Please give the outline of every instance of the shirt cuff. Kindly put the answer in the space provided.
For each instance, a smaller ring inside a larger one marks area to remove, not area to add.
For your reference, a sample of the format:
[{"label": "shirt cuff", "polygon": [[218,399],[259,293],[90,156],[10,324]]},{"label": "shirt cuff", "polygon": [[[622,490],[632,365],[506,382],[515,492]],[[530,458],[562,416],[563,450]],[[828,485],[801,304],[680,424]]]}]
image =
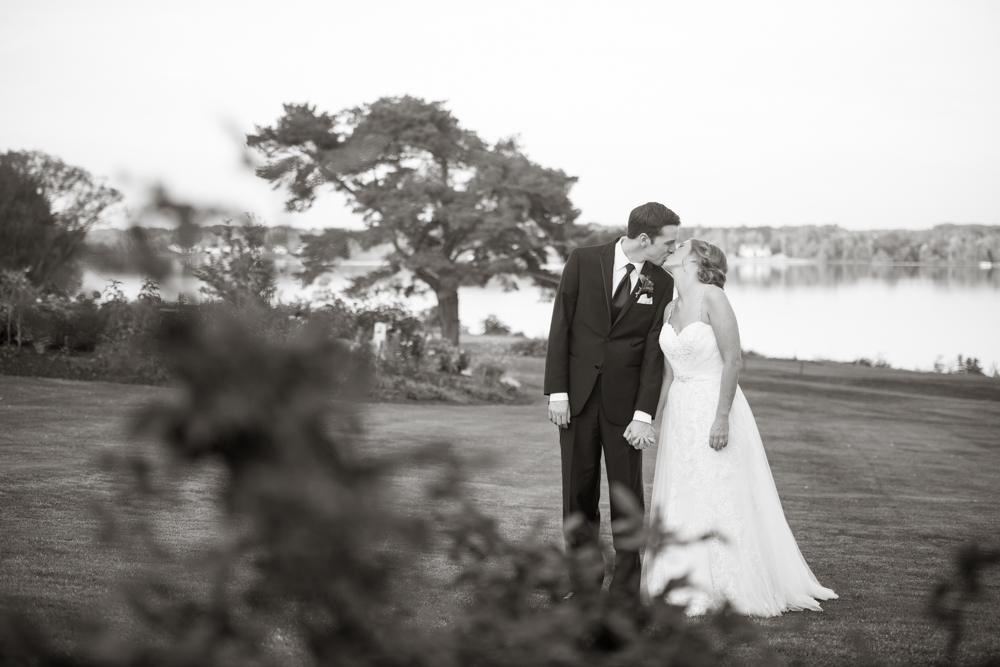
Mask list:
[{"label": "shirt cuff", "polygon": [[568,393],[564,392],[560,392],[558,393],[554,393],[550,394],[549,399],[549,403],[556,401],[568,401],[569,399]]},{"label": "shirt cuff", "polygon": [[650,415],[640,410],[636,410],[634,413],[633,420],[648,424],[652,424],[652,419]]}]

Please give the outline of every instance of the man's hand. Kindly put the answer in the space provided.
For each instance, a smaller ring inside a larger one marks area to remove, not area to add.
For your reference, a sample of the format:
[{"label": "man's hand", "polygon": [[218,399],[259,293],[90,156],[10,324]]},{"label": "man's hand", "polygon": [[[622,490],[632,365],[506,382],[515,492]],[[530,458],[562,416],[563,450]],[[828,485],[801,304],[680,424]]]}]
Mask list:
[{"label": "man's hand", "polygon": [[561,400],[550,401],[548,408],[548,416],[550,421],[561,428],[567,428],[569,424],[571,415],[569,401]]},{"label": "man's hand", "polygon": [[631,446],[637,449],[644,449],[655,443],[655,433],[651,425],[641,421],[633,420],[628,426],[624,432],[624,436]]}]

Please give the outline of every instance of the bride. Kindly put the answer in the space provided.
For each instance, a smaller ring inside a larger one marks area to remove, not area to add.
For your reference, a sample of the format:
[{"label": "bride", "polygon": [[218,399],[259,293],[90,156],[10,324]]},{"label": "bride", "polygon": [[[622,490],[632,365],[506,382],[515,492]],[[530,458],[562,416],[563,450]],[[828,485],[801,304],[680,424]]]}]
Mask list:
[{"label": "bride", "polygon": [[[728,600],[739,613],[756,616],[776,616],[788,610],[822,610],[817,601],[837,598],[835,592],[820,585],[800,553],[783,513],[754,417],[738,383],[741,351],[737,320],[723,289],[728,264],[722,250],[707,242],[695,239],[681,243],[662,265],[673,276],[678,298],[666,306],[660,342],[666,361],[658,410],[663,424],[654,476],[650,517],[651,530],[669,531],[684,543],[660,547],[654,536],[648,548],[642,572],[642,593],[645,600],[665,594],[671,603],[687,605],[688,615],[701,614]],[[687,585],[668,587],[668,583],[686,576]]]}]

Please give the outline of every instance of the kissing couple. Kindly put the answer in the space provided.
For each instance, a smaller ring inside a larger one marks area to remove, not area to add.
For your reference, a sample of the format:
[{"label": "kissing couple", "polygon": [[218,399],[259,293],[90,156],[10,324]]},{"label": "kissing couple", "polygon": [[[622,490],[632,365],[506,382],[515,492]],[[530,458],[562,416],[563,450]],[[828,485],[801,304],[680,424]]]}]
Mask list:
[{"label": "kissing couple", "polygon": [[[789,610],[821,610],[818,601],[836,598],[835,592],[820,585],[802,556],[784,516],[753,414],[738,384],[742,352],[736,317],[724,290],[728,267],[725,253],[715,245],[695,238],[678,244],[679,216],[662,204],[651,202],[631,210],[626,235],[607,245],[575,248],[568,256],[553,307],[544,380],[549,419],[559,427],[564,521],[579,515],[583,522],[570,522],[566,537],[568,551],[599,544],[600,463],[603,451],[609,484],[627,491],[644,509],[643,450],[658,444],[650,507],[650,531],[673,535],[679,542],[661,547],[654,539],[646,550],[644,563],[615,520],[626,517],[625,500],[612,493],[610,504],[615,553],[610,592],[645,601],[664,595],[693,615],[716,609],[728,601],[739,614],[773,617]],[[660,421],[659,438],[653,428],[654,417]],[[667,585],[686,576],[684,586]]]}]

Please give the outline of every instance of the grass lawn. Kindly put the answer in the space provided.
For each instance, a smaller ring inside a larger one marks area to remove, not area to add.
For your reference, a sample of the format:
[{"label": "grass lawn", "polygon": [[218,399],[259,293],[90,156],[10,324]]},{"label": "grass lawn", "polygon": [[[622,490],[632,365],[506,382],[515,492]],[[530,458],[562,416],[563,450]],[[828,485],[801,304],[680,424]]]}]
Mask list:
[{"label": "grass lawn", "polygon": [[[1000,380],[751,358],[740,381],[757,418],[786,515],[807,560],[821,582],[839,592],[841,599],[824,603],[824,614],[804,613],[758,622],[762,637],[747,657],[768,649],[790,662],[812,665],[853,664],[868,650],[883,664],[930,664],[940,660],[945,638],[925,614],[932,585],[952,572],[955,551],[969,539],[997,547],[1000,511]],[[128,417],[144,402],[168,395],[169,389],[0,375],[0,604],[23,603],[59,627],[66,615],[88,613],[110,598],[132,567],[125,558],[99,545],[90,502],[108,497],[112,479],[97,462],[102,452],[126,446]],[[381,454],[445,439],[473,458],[488,457],[492,463],[474,468],[473,488],[480,503],[510,535],[524,535],[536,524],[551,541],[560,539],[559,456],[555,428],[547,422],[540,392],[542,360],[513,358],[516,375],[538,402],[519,406],[469,406],[414,404],[372,404],[366,447]],[[966,661],[1000,652],[1000,571],[987,575],[985,597],[970,620],[972,631],[961,656]],[[210,486],[203,482],[188,489],[185,509],[176,513],[174,528],[179,543],[212,534]],[[410,590],[430,623],[441,623],[438,589]],[[451,573],[443,557],[426,565],[442,584]],[[656,453],[653,449],[644,457],[646,489],[650,493]],[[421,480],[415,472],[398,480],[401,487]]]}]

